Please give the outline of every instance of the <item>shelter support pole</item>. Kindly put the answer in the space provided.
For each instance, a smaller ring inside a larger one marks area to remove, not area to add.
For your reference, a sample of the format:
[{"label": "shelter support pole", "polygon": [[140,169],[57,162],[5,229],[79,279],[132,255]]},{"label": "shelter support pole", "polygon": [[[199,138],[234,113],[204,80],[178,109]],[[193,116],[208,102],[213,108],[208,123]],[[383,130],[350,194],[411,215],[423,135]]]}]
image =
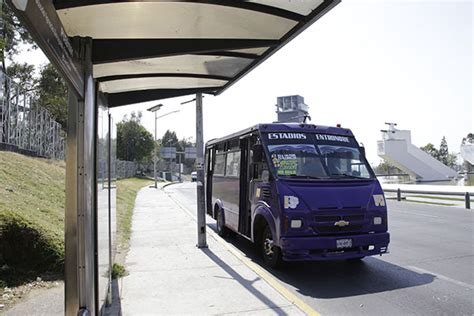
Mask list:
[{"label": "shelter support pole", "polygon": [[206,233],[206,220],[205,203],[204,180],[204,152],[203,129],[202,97],[202,93],[198,93],[196,96],[196,150],[197,154],[196,158],[197,166],[197,219],[198,239],[197,248],[207,248]]},{"label": "shelter support pole", "polygon": [[95,87],[92,72],[91,52],[92,40],[88,38],[74,38],[75,42],[84,71],[84,99],[79,99],[69,88],[68,124],[66,162],[66,204],[65,227],[65,315],[96,315],[95,241],[96,178],[95,173],[95,126],[96,122],[95,113]]},{"label": "shelter support pole", "polygon": [[154,140],[154,179],[154,187],[156,190],[157,186],[157,111],[154,111],[155,117],[155,121]]}]

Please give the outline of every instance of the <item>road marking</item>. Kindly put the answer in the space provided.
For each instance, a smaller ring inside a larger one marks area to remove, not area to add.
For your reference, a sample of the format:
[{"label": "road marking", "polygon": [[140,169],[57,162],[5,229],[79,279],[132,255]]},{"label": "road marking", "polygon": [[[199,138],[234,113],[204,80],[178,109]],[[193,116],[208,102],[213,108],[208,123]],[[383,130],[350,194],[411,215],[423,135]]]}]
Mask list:
[{"label": "road marking", "polygon": [[[278,280],[262,268],[257,264],[252,261],[244,254],[239,250],[233,246],[228,243],[216,233],[211,229],[206,229],[207,233],[214,239],[223,246],[231,253],[240,261],[253,271],[284,297],[290,302],[297,307],[306,314],[310,316],[320,316],[320,313],[315,310],[294,294],[283,286]],[[195,221],[197,220],[194,216],[186,207],[169,195],[168,195],[173,201]]]},{"label": "road marking", "polygon": [[422,214],[414,212],[410,212],[395,210],[394,210],[390,212],[402,213],[406,214],[422,216],[426,217],[435,218],[439,218],[439,216],[435,216],[431,215]]},{"label": "road marking", "polygon": [[470,288],[468,289],[474,290],[474,285],[469,284],[461,281],[456,280],[446,276],[433,272],[423,269],[413,266],[409,266],[407,267],[418,272],[434,275],[437,278],[460,286]]}]

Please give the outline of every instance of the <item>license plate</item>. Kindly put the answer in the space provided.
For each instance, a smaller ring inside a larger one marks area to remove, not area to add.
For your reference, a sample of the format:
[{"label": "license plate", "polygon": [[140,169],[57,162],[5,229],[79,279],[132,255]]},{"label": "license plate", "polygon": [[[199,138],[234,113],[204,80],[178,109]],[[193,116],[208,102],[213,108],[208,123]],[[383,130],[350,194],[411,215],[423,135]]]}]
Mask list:
[{"label": "license plate", "polygon": [[351,248],[352,246],[352,239],[338,239],[340,240],[336,240],[336,246],[338,249],[343,248]]}]

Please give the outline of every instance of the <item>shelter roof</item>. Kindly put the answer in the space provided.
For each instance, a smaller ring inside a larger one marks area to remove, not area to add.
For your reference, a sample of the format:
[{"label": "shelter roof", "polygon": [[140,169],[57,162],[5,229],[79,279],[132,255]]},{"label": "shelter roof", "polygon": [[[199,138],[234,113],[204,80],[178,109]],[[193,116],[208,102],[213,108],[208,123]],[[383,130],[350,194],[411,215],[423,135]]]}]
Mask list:
[{"label": "shelter roof", "polygon": [[92,51],[93,73],[103,92],[108,94],[109,107],[117,106],[197,93],[220,94],[270,56],[336,5],[340,0],[200,0],[193,1],[173,0],[169,1],[155,0],[53,0],[54,9],[68,38],[81,37],[92,37]]}]

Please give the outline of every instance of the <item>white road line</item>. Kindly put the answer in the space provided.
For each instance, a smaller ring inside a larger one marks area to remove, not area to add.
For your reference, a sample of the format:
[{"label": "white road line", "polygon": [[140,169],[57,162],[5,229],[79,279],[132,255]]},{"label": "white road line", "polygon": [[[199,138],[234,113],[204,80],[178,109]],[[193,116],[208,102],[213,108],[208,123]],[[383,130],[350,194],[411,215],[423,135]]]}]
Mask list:
[{"label": "white road line", "polygon": [[469,284],[461,281],[456,280],[440,274],[423,269],[413,266],[409,266],[407,267],[418,272],[434,275],[437,278],[454,284],[474,290],[474,285]]},{"label": "white road line", "polygon": [[[439,216],[435,216],[431,215],[422,214],[414,212],[410,212],[395,210],[396,211],[390,211],[392,212],[398,213],[402,213],[407,214],[420,216],[434,218],[439,218]],[[389,215],[390,213],[390,212],[389,210]]]}]

